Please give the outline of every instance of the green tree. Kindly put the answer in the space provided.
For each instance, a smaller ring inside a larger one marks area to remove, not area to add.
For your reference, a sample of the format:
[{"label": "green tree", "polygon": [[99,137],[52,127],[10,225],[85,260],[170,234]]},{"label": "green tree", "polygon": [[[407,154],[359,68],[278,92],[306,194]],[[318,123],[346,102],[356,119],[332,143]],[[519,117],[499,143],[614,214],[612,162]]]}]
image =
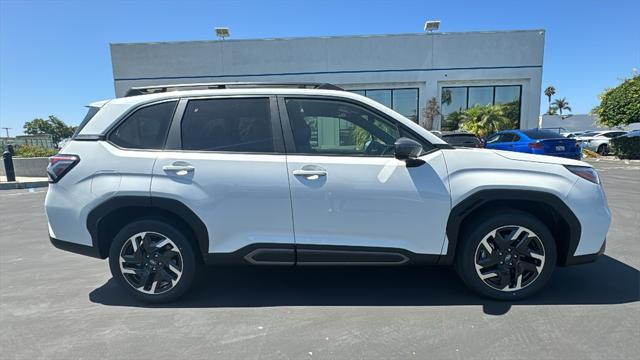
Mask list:
[{"label": "green tree", "polygon": [[548,86],[544,91],[544,95],[548,97],[548,110],[547,114],[552,114],[551,99],[551,98],[556,92],[556,90],[554,86]]},{"label": "green tree", "polygon": [[502,130],[515,128],[515,122],[506,116],[504,110],[504,106],[498,105],[476,105],[462,112],[462,122],[460,128],[464,130],[472,133],[480,137],[484,137],[490,134]]},{"label": "green tree", "polygon": [[445,119],[443,115],[443,120],[441,126],[441,130],[446,131],[453,131],[458,129],[459,125],[462,121],[463,120],[462,115],[463,110],[458,110],[460,111],[456,111],[452,112],[446,116],[446,118]]},{"label": "green tree", "polygon": [[560,99],[556,99],[552,104],[552,105],[559,113],[561,115],[563,114],[563,110],[571,111],[572,110],[570,106],[569,107],[569,103],[566,99],[566,98],[562,98]]},{"label": "green tree", "polygon": [[63,139],[70,137],[74,134],[76,127],[67,125],[61,120],[51,114],[47,119],[37,118],[25,123],[23,127],[25,134],[33,135],[46,134],[50,134],[55,145],[58,146],[58,143]]},{"label": "green tree", "polygon": [[615,88],[605,90],[600,96],[600,104],[591,111],[598,116],[598,123],[603,126],[610,127],[626,125],[633,123],[640,122],[640,75],[634,75],[631,79],[627,79]]}]

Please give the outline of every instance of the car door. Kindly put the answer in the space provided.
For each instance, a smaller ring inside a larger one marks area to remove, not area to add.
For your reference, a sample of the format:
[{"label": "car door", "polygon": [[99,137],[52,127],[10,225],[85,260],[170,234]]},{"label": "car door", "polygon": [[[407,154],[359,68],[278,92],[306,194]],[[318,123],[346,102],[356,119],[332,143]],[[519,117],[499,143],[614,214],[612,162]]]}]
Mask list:
[{"label": "car door", "polygon": [[[280,97],[279,104],[288,155],[287,160],[291,194],[298,264],[333,263],[402,263],[424,255],[423,259],[434,259],[441,253],[445,239],[445,229],[450,207],[450,198],[443,154],[427,142],[401,126],[396,121],[364,105],[335,98],[309,97]],[[410,167],[403,161],[395,159],[393,144],[401,135],[423,141],[426,152],[421,158],[424,162],[422,166]]]},{"label": "car door", "polygon": [[[206,251],[215,254],[245,254],[252,248],[261,244],[266,248],[278,245],[277,261],[294,264],[293,225],[291,215],[291,202],[282,134],[276,110],[275,98],[267,96],[250,97],[200,98],[181,100],[169,134],[166,149],[158,157],[154,166],[154,175],[151,188],[152,198],[165,197],[179,200],[192,210],[205,224],[210,238]],[[269,255],[262,259],[269,263]]]}]

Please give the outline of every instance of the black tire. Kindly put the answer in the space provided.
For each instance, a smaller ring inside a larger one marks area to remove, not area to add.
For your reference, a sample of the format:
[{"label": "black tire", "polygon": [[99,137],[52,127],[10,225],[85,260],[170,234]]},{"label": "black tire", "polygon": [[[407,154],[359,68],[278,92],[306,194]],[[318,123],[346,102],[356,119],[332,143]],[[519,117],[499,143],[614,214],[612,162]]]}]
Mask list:
[{"label": "black tire", "polygon": [[[462,232],[461,241],[456,253],[455,268],[462,280],[469,288],[483,296],[500,300],[518,300],[528,297],[543,288],[549,280],[556,266],[557,252],[556,244],[550,231],[543,223],[531,214],[511,209],[503,209],[502,211],[490,213],[472,220]],[[489,266],[476,268],[476,263],[485,264],[496,264]],[[503,245],[508,245],[508,248],[497,248],[498,241]],[[491,252],[484,246],[494,247]],[[527,235],[528,230],[536,236]],[[483,280],[480,275],[488,276]],[[516,249],[515,245],[522,245]],[[496,230],[493,237],[490,235]],[[486,237],[486,242],[481,244]],[[498,289],[506,284],[504,288]]]},{"label": "black tire", "polygon": [[605,144],[601,144],[597,149],[597,153],[603,156],[607,155],[608,153],[608,146]]},{"label": "black tire", "polygon": [[[109,256],[109,264],[113,277],[126,292],[135,298],[148,303],[160,303],[173,301],[184,295],[191,287],[202,265],[194,250],[193,246],[178,228],[168,223],[152,219],[146,219],[133,222],[125,226],[116,236],[111,245]],[[138,236],[133,242],[140,245],[133,246],[131,238],[142,233],[147,233],[144,237]],[[129,262],[125,261],[121,263],[121,254],[130,259],[136,259]],[[167,244],[157,248],[163,242]],[[171,242],[166,242],[163,236]],[[142,283],[142,287],[135,288]],[[137,247],[139,251],[133,251]],[[148,285],[150,280],[152,285]]]}]

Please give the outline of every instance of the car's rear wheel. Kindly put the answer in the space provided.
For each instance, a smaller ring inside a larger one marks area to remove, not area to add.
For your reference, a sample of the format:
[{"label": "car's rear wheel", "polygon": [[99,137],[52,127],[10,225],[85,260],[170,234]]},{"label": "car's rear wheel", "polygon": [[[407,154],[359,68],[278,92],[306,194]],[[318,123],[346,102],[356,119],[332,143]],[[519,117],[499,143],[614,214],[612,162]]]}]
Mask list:
[{"label": "car's rear wheel", "polygon": [[156,220],[140,220],[125,226],[116,236],[111,246],[109,262],[112,275],[128,293],[142,301],[155,303],[171,301],[178,298],[188,291],[196,275],[199,263],[191,244],[177,228],[169,224]]},{"label": "car's rear wheel", "polygon": [[463,281],[473,290],[485,296],[502,300],[514,300],[526,297],[540,290],[548,281],[555,267],[557,254],[555,242],[552,235],[546,226],[532,215],[517,211],[506,211],[492,216],[487,216],[472,222],[465,235],[456,257],[456,268]]},{"label": "car's rear wheel", "polygon": [[597,153],[603,156],[608,154],[608,148],[607,144],[601,144],[597,149]]}]

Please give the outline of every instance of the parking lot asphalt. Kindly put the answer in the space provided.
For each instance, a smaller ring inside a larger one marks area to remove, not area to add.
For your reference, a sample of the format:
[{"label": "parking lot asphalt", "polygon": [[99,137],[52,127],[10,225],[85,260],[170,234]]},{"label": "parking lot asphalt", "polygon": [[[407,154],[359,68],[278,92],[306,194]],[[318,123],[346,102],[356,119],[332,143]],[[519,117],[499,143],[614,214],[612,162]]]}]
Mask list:
[{"label": "parking lot asphalt", "polygon": [[613,216],[605,254],[596,263],[557,269],[547,287],[533,298],[519,302],[497,302],[478,297],[465,288],[451,269],[444,267],[412,268],[209,268],[200,287],[181,301],[166,305],[149,306],[128,298],[112,281],[107,262],[57,250],[49,244],[43,206],[46,189],[0,191],[0,359],[336,359],[522,359],[637,359],[640,349],[640,162],[603,161],[594,163],[600,173]]}]

